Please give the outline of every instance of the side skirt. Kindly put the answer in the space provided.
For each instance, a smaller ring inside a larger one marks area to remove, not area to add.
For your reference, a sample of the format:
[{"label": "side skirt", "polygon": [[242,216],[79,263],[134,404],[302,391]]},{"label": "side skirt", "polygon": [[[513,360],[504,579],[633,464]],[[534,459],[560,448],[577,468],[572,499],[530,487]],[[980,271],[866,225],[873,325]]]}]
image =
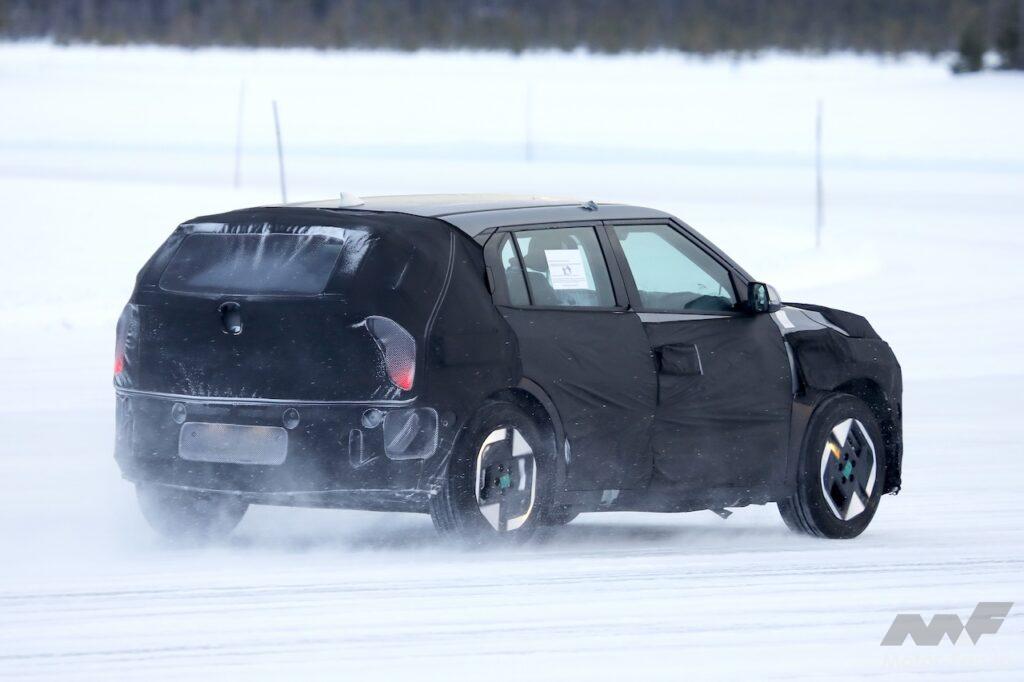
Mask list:
[{"label": "side skirt", "polygon": [[751,491],[746,488],[717,488],[696,492],[692,490],[682,490],[677,487],[663,487],[653,483],[650,488],[643,490],[565,492],[558,494],[557,503],[570,507],[574,512],[621,511],[637,511],[670,513],[741,507],[753,504],[765,504],[779,499],[769,491]]}]

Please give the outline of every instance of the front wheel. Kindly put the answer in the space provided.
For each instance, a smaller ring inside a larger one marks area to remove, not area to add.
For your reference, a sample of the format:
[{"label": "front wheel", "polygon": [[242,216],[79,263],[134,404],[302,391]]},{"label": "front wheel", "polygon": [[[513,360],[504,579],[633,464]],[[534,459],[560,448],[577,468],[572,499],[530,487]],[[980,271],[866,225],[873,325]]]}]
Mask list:
[{"label": "front wheel", "polygon": [[199,492],[158,485],[138,484],[136,488],[137,497],[142,514],[150,526],[160,535],[170,540],[199,542],[224,538],[238,525],[247,510],[249,504],[235,496],[222,493]]},{"label": "front wheel", "polygon": [[512,403],[490,400],[479,411],[453,451],[441,487],[431,500],[430,513],[436,529],[443,535],[478,541],[518,542],[527,539],[542,525],[554,493],[553,459],[545,438],[531,417]]},{"label": "front wheel", "polygon": [[809,422],[798,467],[795,493],[777,503],[786,525],[794,531],[827,538],[853,538],[862,533],[870,523],[876,511],[884,488],[885,466],[884,441],[878,425],[869,408],[860,400],[848,395],[838,395],[829,399],[814,411]]}]

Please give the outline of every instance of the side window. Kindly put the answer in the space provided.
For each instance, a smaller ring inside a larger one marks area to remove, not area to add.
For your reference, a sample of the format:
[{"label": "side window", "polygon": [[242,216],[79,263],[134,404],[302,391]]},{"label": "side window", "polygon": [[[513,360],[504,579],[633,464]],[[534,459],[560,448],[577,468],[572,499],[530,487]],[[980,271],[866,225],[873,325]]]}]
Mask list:
[{"label": "side window", "polygon": [[640,296],[642,308],[649,311],[679,312],[700,311],[725,311],[734,309],[736,298],[727,270],[689,240],[668,225],[632,225],[614,227],[614,231],[621,245]]},{"label": "side window", "polygon": [[516,232],[515,237],[522,255],[525,274],[532,305],[537,306],[594,307],[614,307],[615,300],[606,264],[594,229],[590,227],[573,227],[569,228],[554,228]]},{"label": "side window", "polygon": [[525,306],[529,305],[529,300],[525,278],[515,247],[510,236],[506,233],[502,238],[499,253],[506,280],[510,305]]}]

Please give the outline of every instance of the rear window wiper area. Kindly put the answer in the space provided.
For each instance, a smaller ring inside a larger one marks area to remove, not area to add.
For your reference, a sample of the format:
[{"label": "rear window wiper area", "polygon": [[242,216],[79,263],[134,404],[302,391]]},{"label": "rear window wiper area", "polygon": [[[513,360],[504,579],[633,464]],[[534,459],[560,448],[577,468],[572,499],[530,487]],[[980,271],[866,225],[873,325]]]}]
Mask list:
[{"label": "rear window wiper area", "polygon": [[261,233],[194,233],[186,236],[174,254],[159,280],[159,287],[166,292],[189,294],[275,295],[314,296],[323,292],[345,247],[346,240],[320,234]]}]

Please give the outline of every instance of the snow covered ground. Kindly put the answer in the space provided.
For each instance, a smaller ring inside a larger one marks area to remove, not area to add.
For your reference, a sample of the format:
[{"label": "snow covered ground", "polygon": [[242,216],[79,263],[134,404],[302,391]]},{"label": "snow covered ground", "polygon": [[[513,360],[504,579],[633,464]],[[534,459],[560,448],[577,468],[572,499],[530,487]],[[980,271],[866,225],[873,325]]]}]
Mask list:
[{"label": "snow covered ground", "polygon": [[[1024,271],[1024,78],[1009,73],[953,78],[944,65],[920,60],[773,57],[744,62],[641,56],[324,53],[62,48],[25,43],[0,48],[0,678],[219,678],[450,679],[665,679],[750,676],[814,679],[948,674],[1019,679],[1024,669],[1024,535],[1020,513],[1024,476],[1020,431]],[[325,198],[342,189],[362,194],[463,191],[528,192],[646,203],[678,213],[791,300],[819,302],[864,313],[900,356],[906,380],[904,492],[885,499],[871,528],[858,540],[834,543],[791,535],[772,506],[740,509],[727,522],[711,515],[586,514],[547,542],[509,551],[472,552],[439,543],[426,516],[254,508],[228,543],[201,550],[162,545],[144,526],[111,458],[113,324],[138,268],[176,223],[195,214],[278,200],[270,100],[282,110],[290,200]],[[982,601],[1018,601],[999,633],[954,646],[881,648],[879,642],[898,612],[968,614]],[[823,247],[814,250],[812,136],[816,100],[824,105],[827,211]],[[243,86],[241,188],[233,187],[236,128]]]}]

